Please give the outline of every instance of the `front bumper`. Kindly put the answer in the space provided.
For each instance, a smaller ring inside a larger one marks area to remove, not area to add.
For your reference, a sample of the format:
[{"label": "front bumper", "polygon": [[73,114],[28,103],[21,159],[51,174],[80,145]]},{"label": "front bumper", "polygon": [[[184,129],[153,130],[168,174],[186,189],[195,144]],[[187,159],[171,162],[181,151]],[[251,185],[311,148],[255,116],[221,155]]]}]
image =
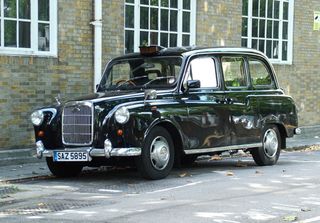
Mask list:
[{"label": "front bumper", "polygon": [[103,157],[107,158],[114,157],[121,157],[140,156],[141,154],[141,148],[137,147],[121,148],[113,148],[111,143],[105,143],[105,148],[84,147],[70,148],[64,148],[53,150],[47,150],[44,146],[42,142],[43,141],[37,141],[36,144],[36,150],[37,158],[41,159],[43,157],[53,157],[54,151],[76,152],[86,152],[88,153],[90,157],[89,161],[94,157]]}]

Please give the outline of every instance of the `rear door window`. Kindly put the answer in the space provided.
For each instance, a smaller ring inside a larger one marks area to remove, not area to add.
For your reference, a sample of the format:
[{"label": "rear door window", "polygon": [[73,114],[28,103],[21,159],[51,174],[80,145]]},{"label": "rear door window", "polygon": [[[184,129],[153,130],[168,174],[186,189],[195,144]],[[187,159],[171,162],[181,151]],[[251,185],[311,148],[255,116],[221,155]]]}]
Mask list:
[{"label": "rear door window", "polygon": [[225,56],[221,58],[222,71],[223,71],[225,85],[227,89],[234,88],[246,88],[248,85],[248,81],[246,75],[245,66],[245,62],[244,58],[235,56]]}]

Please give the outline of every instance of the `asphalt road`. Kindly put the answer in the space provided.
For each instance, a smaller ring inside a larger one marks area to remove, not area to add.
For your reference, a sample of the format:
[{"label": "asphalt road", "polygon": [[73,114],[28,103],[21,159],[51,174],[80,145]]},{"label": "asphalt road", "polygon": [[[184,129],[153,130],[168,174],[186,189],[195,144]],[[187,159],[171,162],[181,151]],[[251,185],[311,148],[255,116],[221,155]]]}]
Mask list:
[{"label": "asphalt road", "polygon": [[150,222],[154,223],[159,222],[208,222],[229,223],[246,222],[320,222],[320,151],[290,152],[282,153],[278,164],[274,166],[256,167],[251,157],[224,158],[220,160],[201,160],[191,167],[187,168],[174,170],[168,178],[157,181],[147,181],[141,178],[134,169],[93,170],[87,171],[77,178],[69,179],[57,179],[53,177],[42,177],[32,180],[28,179],[4,184],[0,187],[0,222]]}]

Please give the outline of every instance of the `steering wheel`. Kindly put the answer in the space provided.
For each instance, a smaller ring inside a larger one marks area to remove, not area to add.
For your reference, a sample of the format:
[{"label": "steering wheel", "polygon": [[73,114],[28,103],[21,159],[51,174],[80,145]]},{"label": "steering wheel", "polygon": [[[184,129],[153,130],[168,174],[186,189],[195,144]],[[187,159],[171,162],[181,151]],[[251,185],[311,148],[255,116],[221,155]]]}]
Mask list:
[{"label": "steering wheel", "polygon": [[117,87],[118,86],[121,86],[127,83],[131,85],[136,86],[136,85],[132,80],[128,80],[122,79],[116,82]]}]

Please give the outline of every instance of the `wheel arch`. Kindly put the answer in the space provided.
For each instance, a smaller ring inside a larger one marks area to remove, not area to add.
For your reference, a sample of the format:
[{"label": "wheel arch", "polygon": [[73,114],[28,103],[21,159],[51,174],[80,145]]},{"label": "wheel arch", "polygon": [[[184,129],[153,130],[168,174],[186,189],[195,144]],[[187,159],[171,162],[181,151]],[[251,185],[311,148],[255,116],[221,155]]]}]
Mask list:
[{"label": "wheel arch", "polygon": [[183,153],[184,149],[183,151],[184,146],[182,134],[178,129],[178,127],[170,120],[157,120],[146,130],[144,139],[154,127],[159,126],[165,128],[168,132],[172,138],[173,144],[174,144],[175,156],[175,163],[180,163],[180,158]]},{"label": "wheel arch", "polygon": [[286,147],[286,138],[288,137],[288,133],[286,128],[285,127],[283,123],[275,122],[269,122],[265,123],[265,127],[267,125],[272,125],[276,126],[280,134],[281,138],[281,149],[285,149]]}]

